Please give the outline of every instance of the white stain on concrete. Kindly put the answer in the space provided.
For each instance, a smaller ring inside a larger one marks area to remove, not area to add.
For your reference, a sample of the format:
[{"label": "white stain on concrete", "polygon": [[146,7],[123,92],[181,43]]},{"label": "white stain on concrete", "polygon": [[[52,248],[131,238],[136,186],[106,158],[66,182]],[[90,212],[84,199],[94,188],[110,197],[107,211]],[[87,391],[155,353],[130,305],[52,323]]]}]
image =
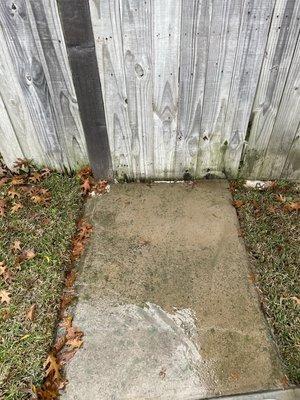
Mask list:
[{"label": "white stain on concrete", "polygon": [[205,366],[202,361],[197,344],[197,331],[193,311],[189,309],[174,310],[174,314],[167,312],[157,305],[149,302],[144,308],[131,304],[113,306],[103,302],[94,307],[86,302],[80,302],[77,308],[75,322],[85,333],[85,340],[83,349],[78,352],[67,368],[67,376],[70,382],[62,399],[67,400],[75,399],[116,400],[122,399],[131,400],[153,399],[172,400],[190,400],[202,397],[206,394],[206,380]]}]

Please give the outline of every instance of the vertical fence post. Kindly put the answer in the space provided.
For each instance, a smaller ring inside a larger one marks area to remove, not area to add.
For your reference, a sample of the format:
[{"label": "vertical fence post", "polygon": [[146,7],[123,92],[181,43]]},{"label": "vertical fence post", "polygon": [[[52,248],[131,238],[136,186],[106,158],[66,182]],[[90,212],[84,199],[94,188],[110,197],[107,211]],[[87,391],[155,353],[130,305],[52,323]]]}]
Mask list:
[{"label": "vertical fence post", "polygon": [[86,140],[90,163],[96,177],[108,179],[112,177],[112,170],[111,157],[105,118],[104,106],[96,56],[94,39],[92,29],[89,5],[88,0],[58,0],[58,2],[67,50],[80,112]]}]

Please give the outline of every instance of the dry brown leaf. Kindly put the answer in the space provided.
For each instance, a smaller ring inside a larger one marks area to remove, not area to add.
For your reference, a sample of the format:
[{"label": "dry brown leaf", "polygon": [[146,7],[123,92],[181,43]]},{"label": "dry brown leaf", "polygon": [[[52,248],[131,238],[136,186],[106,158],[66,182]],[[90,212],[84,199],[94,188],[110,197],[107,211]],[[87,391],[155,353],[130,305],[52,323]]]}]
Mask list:
[{"label": "dry brown leaf", "polygon": [[8,320],[10,318],[11,314],[10,310],[6,309],[2,309],[4,310],[1,310],[1,319],[4,321]]},{"label": "dry brown leaf", "polygon": [[65,310],[74,300],[77,297],[73,294],[64,294],[61,301],[61,307],[60,305],[61,311],[61,312]]},{"label": "dry brown leaf", "polygon": [[88,177],[92,175],[92,171],[90,166],[86,166],[84,167],[79,171],[77,175],[83,180],[87,179]]},{"label": "dry brown leaf", "polygon": [[4,177],[0,179],[0,188],[7,183],[8,179],[7,177]]},{"label": "dry brown leaf", "polygon": [[14,185],[22,185],[26,182],[25,181],[24,177],[20,175],[17,175],[13,177],[11,181],[11,184]]},{"label": "dry brown leaf", "polygon": [[300,209],[300,202],[289,202],[291,203],[287,203],[284,207],[284,209],[291,212],[294,211],[299,211]]},{"label": "dry brown leaf", "polygon": [[72,255],[72,257],[74,260],[80,257],[84,250],[84,245],[80,240],[79,242],[78,240],[73,242]]},{"label": "dry brown leaf", "polygon": [[16,198],[20,198],[21,196],[21,194],[13,188],[10,188],[7,192],[8,196],[12,199]]},{"label": "dry brown leaf", "polygon": [[244,204],[245,203],[241,200],[234,200],[232,203],[235,208],[239,208],[243,206]]},{"label": "dry brown leaf", "polygon": [[40,171],[40,175],[44,178],[45,178],[51,175],[52,171],[48,168],[45,168]]},{"label": "dry brown leaf", "polygon": [[275,196],[275,197],[278,202],[282,202],[282,203],[286,202],[286,200],[285,196],[281,195],[283,194],[279,194]]},{"label": "dry brown leaf", "polygon": [[29,309],[26,314],[26,320],[34,321],[33,320],[35,316],[36,306],[36,304],[33,304]]},{"label": "dry brown leaf", "polygon": [[5,290],[1,290],[0,293],[0,301],[3,305],[3,303],[9,304],[11,299],[10,298],[11,294],[7,291]]},{"label": "dry brown leaf", "polygon": [[300,298],[296,297],[297,296],[292,296],[291,299],[292,300],[295,302],[296,302],[297,305],[300,305]]},{"label": "dry brown leaf", "polygon": [[60,368],[57,360],[55,356],[51,353],[50,353],[47,358],[45,364],[44,362],[45,373],[47,377],[52,376],[53,376],[53,379],[58,381],[62,378],[61,377],[59,370]]},{"label": "dry brown leaf", "polygon": [[53,350],[57,353],[59,353],[62,349],[64,346],[66,342],[66,335],[65,335],[58,337],[54,345]]},{"label": "dry brown leaf", "polygon": [[72,349],[76,349],[80,348],[83,344],[83,340],[80,340],[82,339],[76,337],[76,338],[68,340],[66,343],[66,345],[72,348]]},{"label": "dry brown leaf", "polygon": [[72,326],[73,318],[71,315],[68,315],[64,317],[60,323],[59,326],[66,329],[67,330]]},{"label": "dry brown leaf", "polygon": [[11,212],[14,213],[15,213],[19,210],[23,208],[23,205],[20,203],[15,203],[11,208]]},{"label": "dry brown leaf", "polygon": [[30,250],[24,250],[19,257],[19,261],[29,260],[33,259],[36,255],[35,251],[32,249],[28,249]]},{"label": "dry brown leaf", "polygon": [[35,172],[29,177],[29,181],[33,183],[36,183],[40,182],[42,178],[41,173],[37,172]]},{"label": "dry brown leaf", "polygon": [[83,194],[86,195],[88,194],[91,188],[90,179],[88,178],[86,178],[81,186]]},{"label": "dry brown leaf", "polygon": [[67,288],[71,288],[74,284],[76,277],[76,273],[74,269],[71,269],[73,270],[69,271],[66,277],[65,284]]},{"label": "dry brown leaf", "polygon": [[15,240],[12,246],[11,245],[11,249],[14,250],[12,251],[16,253],[17,252],[21,252],[21,244],[20,240]]},{"label": "dry brown leaf", "polygon": [[6,283],[11,283],[12,279],[12,275],[8,268],[7,267],[4,263],[5,262],[1,262],[0,265],[0,276],[4,276],[3,277]]}]

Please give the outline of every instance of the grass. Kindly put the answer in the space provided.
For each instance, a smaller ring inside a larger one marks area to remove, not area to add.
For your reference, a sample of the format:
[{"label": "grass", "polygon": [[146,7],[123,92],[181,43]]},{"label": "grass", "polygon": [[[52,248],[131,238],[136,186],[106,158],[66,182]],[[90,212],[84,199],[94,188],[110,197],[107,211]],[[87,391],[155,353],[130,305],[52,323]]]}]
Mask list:
[{"label": "grass", "polygon": [[300,269],[300,254],[299,250],[300,228],[299,211],[290,209],[289,204],[299,202],[299,185],[286,182],[278,182],[274,187],[264,191],[244,188],[242,182],[232,182],[231,187],[245,242],[253,262],[253,277],[261,294],[261,303],[272,330],[288,377],[291,383],[300,384]]},{"label": "grass", "polygon": [[[0,218],[0,261],[4,261],[12,274],[12,282],[8,283],[0,276],[0,290],[7,290],[11,295],[11,300],[9,304],[0,304],[0,397],[9,400],[25,399],[29,397],[28,389],[31,384],[38,385],[43,381],[43,364],[53,341],[53,334],[57,319],[64,279],[65,271],[70,259],[69,253],[71,240],[76,228],[76,221],[82,205],[79,182],[77,178],[53,173],[38,186],[51,191],[51,199],[48,204],[35,204],[28,196],[22,195],[20,199],[10,200],[7,204],[5,215]],[[18,239],[21,243],[21,250],[34,249],[36,256],[31,259],[25,259],[20,264],[16,263],[17,255],[11,246]],[[0,188],[0,198],[7,199],[9,182]],[[14,201],[23,203],[23,208],[14,213],[10,211]],[[29,308],[34,305],[35,309],[34,320],[26,318]]]}]

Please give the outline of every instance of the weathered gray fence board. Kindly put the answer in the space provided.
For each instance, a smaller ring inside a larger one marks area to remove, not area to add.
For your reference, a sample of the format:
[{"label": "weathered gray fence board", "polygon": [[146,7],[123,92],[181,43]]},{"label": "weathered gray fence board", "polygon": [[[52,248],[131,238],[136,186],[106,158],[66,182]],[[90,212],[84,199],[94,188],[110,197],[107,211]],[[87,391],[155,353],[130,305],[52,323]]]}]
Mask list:
[{"label": "weathered gray fence board", "polygon": [[[24,132],[20,134],[20,130],[14,130],[25,157],[32,158],[37,162],[61,169],[65,168],[69,169],[87,160],[83,133],[70,78],[70,74],[64,53],[64,41],[59,26],[59,18],[55,2],[51,2],[51,7],[48,1],[37,2],[30,0],[21,0],[14,2],[5,0],[0,3],[0,20],[12,67],[14,79],[14,86],[18,86],[18,91],[22,96],[22,108],[27,110],[26,114],[30,121],[26,121]],[[2,99],[5,104],[9,103],[12,95],[12,89],[7,91],[2,90]],[[11,113],[9,115],[13,126],[17,125],[19,116]]]},{"label": "weathered gray fence board", "polygon": [[90,5],[92,24],[94,35],[99,70],[101,81],[106,115],[106,119],[114,171],[120,176],[124,174],[131,175],[133,171],[131,152],[132,138],[127,109],[127,98],[125,82],[125,69],[122,44],[123,40],[121,17],[121,13],[120,0],[90,0]]},{"label": "weathered gray fence board", "polygon": [[[296,140],[300,121],[300,43],[299,37],[292,61],[289,73],[280,104],[273,129],[268,144],[260,172],[260,176],[267,178],[279,177],[282,175],[286,162],[286,156],[290,153],[292,145],[297,152]],[[294,166],[296,170],[300,167],[295,162],[290,163],[290,168]],[[298,152],[298,158],[300,155]]]},{"label": "weathered gray fence board", "polygon": [[163,2],[159,0],[152,0],[152,24],[153,28],[152,39],[153,53],[152,57],[153,61],[153,113],[154,127],[153,131],[154,137],[154,175],[158,178],[170,178],[174,177],[174,162],[177,128],[178,94],[178,84],[179,62],[181,10],[181,1],[167,0]]},{"label": "weathered gray fence board", "polygon": [[222,2],[211,2],[211,12],[209,36],[209,49],[205,81],[205,85],[201,123],[200,139],[198,147],[197,170],[197,175],[202,176],[209,172],[220,175],[224,169],[224,157],[226,149],[226,143],[222,142],[223,133],[225,126],[226,113],[236,55],[238,38],[241,21],[242,9],[242,2],[239,0],[229,0]]},{"label": "weathered gray fence board", "polygon": [[122,18],[123,50],[125,69],[125,78],[127,98],[127,107],[130,127],[132,135],[131,150],[133,173],[135,177],[154,177],[154,158],[153,113],[152,109],[153,95],[152,25],[152,4],[151,0],[142,1],[138,0],[124,0],[122,3]]},{"label": "weathered gray fence board", "polygon": [[281,178],[296,180],[298,179],[299,181],[300,173],[300,122],[296,133],[287,156],[281,175]]},{"label": "weathered gray fence board", "polygon": [[[272,135],[285,85],[294,53],[300,29],[299,16],[300,18],[300,2],[293,0],[281,0],[276,3],[273,15],[266,52],[253,108],[251,128],[248,143],[246,147],[245,158],[243,165],[242,175],[254,178],[259,177],[269,177],[263,171],[264,158]],[[285,133],[289,136],[289,131]]]},{"label": "weathered gray fence board", "polygon": [[182,0],[181,32],[180,45],[180,71],[179,80],[178,129],[176,145],[175,164],[175,173],[177,177],[182,177],[183,173],[188,170],[195,175],[201,127],[201,118],[203,106],[203,101],[208,52],[210,13],[208,0]]},{"label": "weathered gray fence board", "polygon": [[244,2],[241,25],[238,42],[235,62],[232,79],[224,129],[224,135],[223,140],[227,140],[228,144],[225,155],[225,170],[228,176],[235,176],[237,175],[247,129],[255,94],[268,35],[268,32],[275,0],[255,0]]}]

